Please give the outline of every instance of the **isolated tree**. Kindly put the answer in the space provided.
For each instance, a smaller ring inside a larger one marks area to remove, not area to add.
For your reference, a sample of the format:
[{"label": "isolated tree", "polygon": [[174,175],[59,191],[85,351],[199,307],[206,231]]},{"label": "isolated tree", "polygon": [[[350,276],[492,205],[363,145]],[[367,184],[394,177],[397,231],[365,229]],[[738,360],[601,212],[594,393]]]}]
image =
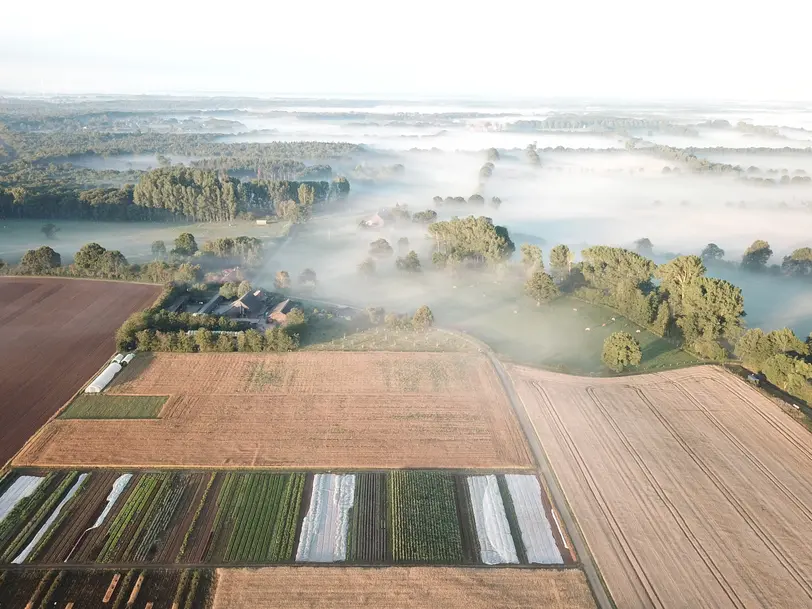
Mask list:
[{"label": "isolated tree", "polygon": [[402,237],[398,239],[397,245],[398,247],[398,252],[402,255],[409,252],[409,241],[407,237]]},{"label": "isolated tree", "polygon": [[175,239],[173,253],[183,256],[192,256],[198,251],[198,247],[195,238],[192,234],[187,232],[181,234]]},{"label": "isolated tree", "polygon": [[788,275],[797,276],[807,276],[812,274],[812,248],[806,247],[794,250],[789,256],[784,257],[781,267],[782,272]]},{"label": "isolated tree", "polygon": [[424,305],[417,309],[412,319],[412,325],[415,330],[422,331],[428,330],[434,323],[434,317],[431,310],[428,306]]},{"label": "isolated tree", "polygon": [[500,160],[500,155],[497,149],[492,147],[487,150],[487,160],[491,162]]},{"label": "isolated tree", "polygon": [[376,272],[376,264],[374,258],[367,258],[358,265],[358,272],[363,275],[370,276],[374,275]]},{"label": "isolated tree", "polygon": [[470,204],[480,206],[484,205],[485,201],[484,197],[481,196],[483,195],[478,194],[474,194],[469,197],[468,202]]},{"label": "isolated tree", "polygon": [[89,243],[82,246],[78,252],[74,255],[74,265],[87,271],[95,271],[99,269],[101,261],[106,249],[97,243]]},{"label": "isolated tree", "polygon": [[286,289],[290,288],[291,284],[290,276],[288,272],[283,270],[281,270],[276,273],[274,280],[274,284],[276,289]]},{"label": "isolated tree", "polygon": [[317,276],[315,271],[309,268],[307,268],[299,274],[299,284],[306,285],[315,286],[317,282]]},{"label": "isolated tree", "polygon": [[421,272],[421,265],[418,256],[415,251],[411,251],[404,257],[398,258],[396,261],[396,268],[399,270],[411,273],[417,273]]},{"label": "isolated tree", "polygon": [[502,202],[501,198],[497,196],[492,196],[490,202],[491,206],[497,209],[501,206]]},{"label": "isolated tree", "polygon": [[412,221],[416,223],[429,224],[437,220],[437,212],[433,210],[426,210],[419,212],[415,213],[412,217]]},{"label": "isolated tree", "polygon": [[742,268],[746,270],[759,272],[765,270],[767,262],[773,253],[768,243],[763,240],[756,240],[744,253],[741,264]]},{"label": "isolated tree", "polygon": [[724,250],[714,243],[709,243],[702,251],[700,255],[701,258],[704,263],[710,263],[718,261],[724,258],[725,252]]},{"label": "isolated tree", "polygon": [[616,372],[621,372],[628,367],[639,365],[642,359],[642,353],[638,341],[630,334],[626,332],[614,332],[605,339],[602,352],[602,361],[612,370]]},{"label": "isolated tree", "polygon": [[661,289],[668,294],[670,301],[675,313],[681,313],[686,290],[698,278],[704,276],[706,269],[699,257],[691,255],[677,257],[668,262],[657,267],[654,274],[661,282]]},{"label": "isolated tree", "polygon": [[24,274],[46,274],[53,269],[61,266],[61,256],[51,248],[47,246],[43,246],[34,250],[28,250],[23,256],[20,261],[20,267]]},{"label": "isolated tree", "polygon": [[237,292],[237,296],[240,298],[254,290],[251,283],[245,280],[238,285]]},{"label": "isolated tree", "polygon": [[536,149],[535,145],[531,144],[526,148],[525,153],[528,160],[531,164],[536,165],[541,165],[541,160]]},{"label": "isolated tree", "polygon": [[157,240],[152,243],[151,248],[153,258],[158,260],[166,258],[167,251],[165,243],[163,240]]},{"label": "isolated tree", "polygon": [[569,275],[574,257],[568,246],[562,244],[552,248],[550,252],[550,268],[552,276],[557,280],[561,281]]},{"label": "isolated tree", "polygon": [[651,257],[653,254],[653,245],[649,238],[642,238],[635,241],[635,251],[641,255],[648,257]]},{"label": "isolated tree", "polygon": [[540,270],[536,270],[530,276],[525,284],[525,293],[536,301],[537,305],[548,302],[553,299],[559,296],[559,291],[550,275]]},{"label": "isolated tree", "polygon": [[527,272],[530,272],[538,270],[544,270],[543,255],[541,248],[535,245],[527,244],[522,244],[520,249],[522,256],[522,264]]},{"label": "isolated tree", "polygon": [[55,236],[56,233],[60,230],[55,224],[51,223],[47,223],[41,227],[41,231],[47,239],[52,240]]},{"label": "isolated tree", "polygon": [[238,284],[235,282],[226,282],[220,287],[219,291],[219,295],[228,300],[236,298],[238,294]]},{"label": "isolated tree", "polygon": [[387,257],[393,255],[394,251],[390,244],[385,240],[385,239],[380,238],[370,244],[369,254],[376,257]]}]

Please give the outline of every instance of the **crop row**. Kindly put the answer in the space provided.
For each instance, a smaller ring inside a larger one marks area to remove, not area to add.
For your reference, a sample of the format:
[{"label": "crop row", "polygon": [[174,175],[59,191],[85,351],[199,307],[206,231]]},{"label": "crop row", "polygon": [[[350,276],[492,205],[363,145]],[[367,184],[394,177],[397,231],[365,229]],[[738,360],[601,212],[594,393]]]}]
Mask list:
[{"label": "crop row", "polygon": [[[186,563],[276,564],[298,560],[314,562],[344,561],[356,564],[558,564],[571,559],[537,478],[523,475],[464,475],[434,471],[392,471],[387,473],[319,474],[319,488],[314,490],[313,475],[301,473],[242,472],[196,473],[181,472],[137,473],[129,480],[118,472],[50,472],[36,485],[22,476],[15,492],[22,496],[21,488],[31,489],[0,521],[0,556],[6,564],[23,554],[22,561],[52,564],[58,562],[113,564]],[[114,482],[123,477],[128,486],[114,495],[112,509],[99,521]],[[13,477],[0,480],[6,490],[14,484]]]},{"label": "crop row", "polygon": [[124,609],[128,607],[173,607],[177,609],[203,609],[210,606],[213,586],[213,573],[208,570],[147,570],[122,571],[108,570],[71,571],[67,570],[40,570],[0,571],[0,607],[29,607],[33,609],[56,607],[104,607],[112,609]]}]

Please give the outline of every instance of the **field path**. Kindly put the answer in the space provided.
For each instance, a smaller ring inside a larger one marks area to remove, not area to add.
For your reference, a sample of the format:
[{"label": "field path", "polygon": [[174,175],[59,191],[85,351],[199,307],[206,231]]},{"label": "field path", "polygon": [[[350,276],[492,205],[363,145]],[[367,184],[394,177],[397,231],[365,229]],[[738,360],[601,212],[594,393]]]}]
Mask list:
[{"label": "field path", "polygon": [[589,586],[599,609],[616,609],[610,598],[580,529],[572,514],[568,503],[539,440],[539,436],[523,404],[517,394],[510,376],[502,364],[488,348],[486,352],[503,386],[528,442],[535,461],[550,492],[555,508],[561,516],[584,572]]}]

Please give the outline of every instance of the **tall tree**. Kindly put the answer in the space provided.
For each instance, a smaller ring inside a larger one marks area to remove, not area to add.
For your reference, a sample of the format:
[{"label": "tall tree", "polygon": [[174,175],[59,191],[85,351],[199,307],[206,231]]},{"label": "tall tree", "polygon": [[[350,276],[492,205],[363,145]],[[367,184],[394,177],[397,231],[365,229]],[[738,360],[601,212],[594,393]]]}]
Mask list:
[{"label": "tall tree", "polygon": [[186,232],[181,234],[175,239],[173,253],[183,256],[192,256],[198,251],[198,247],[195,238],[191,233]]},{"label": "tall tree", "polygon": [[434,317],[431,310],[428,306],[424,305],[417,309],[412,319],[412,325],[415,330],[424,331],[430,328],[434,323]]},{"label": "tall tree", "polygon": [[675,314],[682,313],[686,290],[700,277],[704,276],[706,269],[699,257],[691,255],[677,257],[666,263],[657,267],[654,275],[661,280],[661,287],[668,295]]},{"label": "tall tree", "polygon": [[725,252],[724,250],[714,243],[709,243],[702,251],[700,255],[701,258],[704,263],[710,263],[718,261],[724,258]]},{"label": "tall tree", "polygon": [[773,253],[768,243],[763,240],[756,240],[745,252],[743,256],[741,265],[743,269],[751,271],[761,271],[765,270],[767,262]]},{"label": "tall tree", "polygon": [[649,257],[653,255],[653,245],[649,238],[642,238],[635,241],[635,248],[636,252],[644,256]]},{"label": "tall tree", "polygon": [[89,243],[82,246],[78,252],[74,256],[74,264],[79,267],[87,271],[98,271],[101,265],[102,258],[106,251],[106,249],[97,243]]},{"label": "tall tree", "polygon": [[274,284],[277,289],[286,289],[290,288],[291,283],[290,276],[288,272],[283,270],[279,270],[275,275]]},{"label": "tall tree", "polygon": [[54,224],[49,222],[42,226],[41,231],[48,240],[54,239],[55,235],[60,229]]},{"label": "tall tree", "polygon": [[681,328],[686,339],[691,343],[699,340],[712,341],[722,337],[736,339],[741,330],[742,318],[745,314],[743,297],[740,289],[723,280],[706,277],[699,277],[686,290],[683,302],[683,316],[677,320],[677,325]]},{"label": "tall tree", "polygon": [[535,245],[529,244],[522,244],[520,248],[522,256],[522,264],[524,267],[526,272],[531,272],[539,270],[544,271],[543,254],[541,248]]},{"label": "tall tree", "polygon": [[167,251],[166,246],[164,241],[161,240],[157,240],[152,242],[151,249],[154,259],[159,260],[166,258]]},{"label": "tall tree", "polygon": [[574,257],[569,248],[565,245],[561,244],[552,248],[550,252],[550,268],[552,276],[558,281],[562,281],[569,275]]},{"label": "tall tree", "polygon": [[526,294],[535,300],[538,305],[545,303],[559,296],[559,291],[550,275],[540,270],[537,270],[530,275],[525,284],[525,290]]},{"label": "tall tree", "polygon": [[788,275],[799,276],[807,276],[812,274],[812,248],[806,247],[795,249],[789,256],[784,257],[781,267],[783,272]]},{"label": "tall tree", "polygon": [[396,268],[399,270],[412,273],[417,273],[421,272],[421,265],[418,257],[415,251],[411,251],[404,257],[396,259]]},{"label": "tall tree", "polygon": [[605,339],[602,352],[602,361],[612,370],[616,372],[621,372],[628,367],[639,365],[642,359],[642,353],[638,341],[630,334],[626,332],[614,332]]},{"label": "tall tree", "polygon": [[61,266],[61,256],[51,248],[47,246],[43,246],[34,250],[28,250],[21,259],[20,263],[20,267],[23,272],[27,274],[46,274],[53,269]]}]

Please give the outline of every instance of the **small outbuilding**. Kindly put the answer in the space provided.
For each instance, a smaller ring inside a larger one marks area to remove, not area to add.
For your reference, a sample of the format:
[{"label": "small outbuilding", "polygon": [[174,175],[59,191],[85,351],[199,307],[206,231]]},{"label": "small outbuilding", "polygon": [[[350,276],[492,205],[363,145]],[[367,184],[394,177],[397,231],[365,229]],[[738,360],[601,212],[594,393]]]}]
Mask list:
[{"label": "small outbuilding", "polygon": [[275,306],[268,317],[268,322],[272,321],[282,325],[286,324],[288,314],[294,307],[290,299],[286,299]]}]

